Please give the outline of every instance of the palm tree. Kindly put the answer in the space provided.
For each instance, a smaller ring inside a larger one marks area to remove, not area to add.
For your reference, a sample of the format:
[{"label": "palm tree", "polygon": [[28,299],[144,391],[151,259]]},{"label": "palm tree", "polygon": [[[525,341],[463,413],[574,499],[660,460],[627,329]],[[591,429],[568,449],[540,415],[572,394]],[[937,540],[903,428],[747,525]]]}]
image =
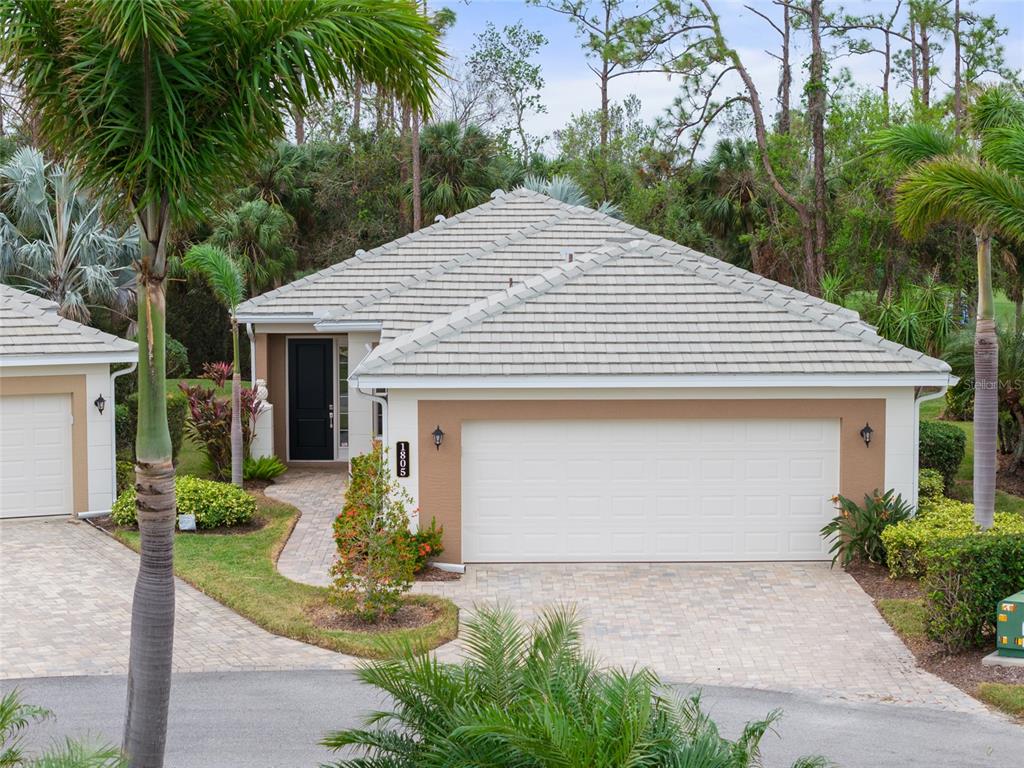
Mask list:
[{"label": "palm tree", "polygon": [[[368,755],[338,762],[338,768],[378,765],[396,768],[428,768],[456,766],[520,766],[524,768],[612,768],[623,766],[705,766],[709,768],[745,768],[759,764],[759,742],[780,714],[776,712],[746,726],[735,743],[721,737],[715,724],[701,710],[699,696],[680,701],[667,696],[656,676],[648,670],[605,670],[582,648],[581,625],[572,608],[547,611],[530,631],[508,610],[485,607],[478,609],[459,631],[465,643],[465,659],[460,665],[444,665],[427,653],[418,654],[406,649],[393,659],[365,666],[358,672],[362,681],[387,693],[388,710],[371,714],[367,726],[330,734],[322,743],[334,749],[357,748]],[[819,758],[805,758],[794,765],[810,768],[828,764]]]},{"label": "palm tree", "polygon": [[243,203],[218,217],[209,241],[229,251],[238,261],[238,265],[244,274],[250,295],[255,295],[273,287],[278,287],[291,278],[297,265],[297,257],[292,245],[292,236],[295,230],[294,218],[279,204],[269,203],[261,198]]},{"label": "palm tree", "polygon": [[424,217],[428,223],[438,215],[450,216],[485,202],[496,188],[501,188],[509,182],[508,170],[497,158],[497,151],[492,139],[477,126],[470,125],[463,128],[455,121],[446,121],[428,125],[423,129],[421,138],[422,170],[422,204]]},{"label": "palm tree", "polygon": [[[570,205],[577,205],[591,208],[591,200],[578,181],[567,175],[556,174],[548,179],[531,174],[527,174],[522,184],[524,188],[543,194]],[[622,213],[618,206],[610,201],[605,200],[596,208],[600,212],[618,218],[622,218]]]},{"label": "palm tree", "polygon": [[956,221],[974,229],[978,275],[978,305],[975,338],[974,480],[973,485],[976,522],[986,529],[993,525],[998,429],[998,349],[992,280],[992,238],[996,236],[1024,243],[1024,104],[1009,88],[995,87],[981,92],[969,110],[971,137],[968,144],[960,143],[954,135],[927,125],[909,125],[885,130],[876,136],[873,143],[906,169],[896,188],[895,219],[907,238],[918,238],[939,221]]},{"label": "palm tree", "polygon": [[695,178],[698,195],[696,210],[704,226],[709,233],[724,240],[734,240],[745,236],[750,255],[752,271],[763,275],[767,267],[763,262],[755,235],[761,210],[759,200],[762,195],[757,183],[758,157],[756,143],[742,140],[722,139],[716,143],[709,157],[696,167]]},{"label": "palm tree", "polygon": [[138,251],[138,234],[133,228],[123,231],[105,223],[101,215],[101,204],[87,199],[78,180],[60,164],[47,162],[37,148],[21,147],[0,170],[1,200],[6,212],[0,211],[0,281],[16,280],[28,291],[57,303],[61,316],[83,323],[91,321],[90,305],[103,305],[123,313],[132,307],[134,294],[130,278],[130,266]]},{"label": "palm tree", "polygon": [[124,749],[132,766],[160,767],[163,763],[171,673],[174,617],[173,538],[175,519],[174,476],[166,409],[165,345],[167,246],[175,225],[198,218],[284,137],[287,114],[349,87],[355,74],[424,110],[428,107],[443,56],[434,31],[407,0],[221,0],[139,0],[127,3],[87,0],[71,3],[30,0],[0,3],[0,63],[5,77],[20,84],[23,103],[37,118],[40,136],[67,156],[86,187],[98,190],[137,222],[140,234],[137,274],[139,359],[136,479],[141,561],[133,604]]},{"label": "palm tree", "polygon": [[215,297],[228,311],[230,319],[233,355],[231,429],[231,482],[239,488],[243,486],[243,439],[241,417],[241,381],[239,351],[239,332],[235,309],[245,297],[242,270],[227,252],[211,244],[200,244],[191,247],[184,257],[183,264],[186,270],[198,273],[206,279]]}]

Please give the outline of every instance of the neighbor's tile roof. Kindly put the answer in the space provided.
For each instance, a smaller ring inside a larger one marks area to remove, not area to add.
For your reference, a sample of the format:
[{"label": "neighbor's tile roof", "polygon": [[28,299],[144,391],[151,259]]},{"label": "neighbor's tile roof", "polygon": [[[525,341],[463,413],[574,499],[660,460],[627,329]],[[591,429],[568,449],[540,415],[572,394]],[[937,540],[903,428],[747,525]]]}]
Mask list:
[{"label": "neighbor's tile roof", "polygon": [[239,314],[259,320],[285,315],[330,321],[372,320],[381,323],[382,345],[357,368],[356,374],[450,376],[498,375],[623,374],[681,375],[717,373],[948,373],[946,363],[882,339],[853,312],[654,235],[588,208],[573,206],[521,189],[254,299],[239,307]]},{"label": "neighbor's tile roof", "polygon": [[[6,285],[0,284],[0,363],[13,364],[42,355],[60,356],[68,362],[76,361],[117,362],[130,360],[138,352],[136,343],[61,317],[57,312],[58,304]],[[34,360],[37,364],[44,361]]]}]

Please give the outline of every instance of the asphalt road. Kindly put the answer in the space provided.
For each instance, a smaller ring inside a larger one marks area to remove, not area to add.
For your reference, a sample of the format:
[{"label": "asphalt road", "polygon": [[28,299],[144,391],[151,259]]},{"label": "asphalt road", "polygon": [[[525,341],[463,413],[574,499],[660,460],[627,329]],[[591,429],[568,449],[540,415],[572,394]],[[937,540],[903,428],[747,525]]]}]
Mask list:
[{"label": "asphalt road", "polygon": [[[736,736],[745,721],[759,717],[778,707],[785,711],[776,736],[769,734],[763,743],[765,768],[782,768],[804,754],[822,754],[843,768],[964,768],[1024,765],[1024,727],[995,716],[979,716],[882,704],[853,703],[804,695],[721,687],[703,688],[704,703],[726,736]],[[311,768],[331,759],[331,753],[316,744],[326,732],[359,723],[361,715],[378,704],[377,693],[362,686],[350,671],[181,674],[174,678],[167,755],[167,768]],[[0,692],[18,686],[26,701],[52,709],[57,719],[32,728],[30,743],[36,747],[67,736],[119,743],[126,681],[120,676],[44,678],[0,681]]]}]

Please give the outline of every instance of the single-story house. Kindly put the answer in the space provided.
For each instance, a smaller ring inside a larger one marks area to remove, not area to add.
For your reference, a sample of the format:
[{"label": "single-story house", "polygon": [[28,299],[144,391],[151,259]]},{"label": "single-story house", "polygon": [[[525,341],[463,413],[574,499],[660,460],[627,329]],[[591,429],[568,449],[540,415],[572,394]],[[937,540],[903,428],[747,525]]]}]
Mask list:
[{"label": "single-story house", "polygon": [[129,363],[137,360],[137,344],[59,316],[57,304],[9,286],[0,285],[0,514],[1,518],[75,514],[109,511],[116,489],[114,450],[114,389],[110,366],[114,363]]},{"label": "single-story house", "polygon": [[341,465],[380,436],[388,449],[391,469],[415,499],[420,520],[444,524],[444,562],[818,560],[829,557],[818,530],[834,515],[832,497],[838,493],[858,500],[875,489],[892,489],[916,501],[918,405],[922,399],[939,395],[953,380],[948,364],[879,337],[856,313],[661,238],[604,214],[522,189],[495,193],[489,202],[257,297],[237,309],[252,338],[254,378],[265,380],[274,409],[274,451],[291,465]]}]

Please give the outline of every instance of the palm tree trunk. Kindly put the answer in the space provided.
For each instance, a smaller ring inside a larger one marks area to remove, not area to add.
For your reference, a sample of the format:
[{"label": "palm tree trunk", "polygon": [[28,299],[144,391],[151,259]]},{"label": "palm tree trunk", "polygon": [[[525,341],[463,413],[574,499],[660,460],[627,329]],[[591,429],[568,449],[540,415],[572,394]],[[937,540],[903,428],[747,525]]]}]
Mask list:
[{"label": "palm tree trunk", "polygon": [[418,110],[413,109],[411,115],[412,119],[411,134],[412,174],[412,197],[413,217],[412,230],[416,231],[422,228],[422,173],[420,145],[420,119]]},{"label": "palm tree trunk", "polygon": [[978,285],[979,294],[978,313],[975,341],[974,471],[973,485],[976,522],[985,530],[993,526],[996,474],[996,462],[998,431],[998,345],[994,312],[994,298],[992,285],[991,250],[991,236],[980,232],[977,236]]},{"label": "palm tree trunk", "polygon": [[143,219],[138,297],[138,412],[136,442],[136,500],[140,540],[140,565],[133,598],[126,711],[123,744],[131,768],[160,768],[163,764],[171,680],[175,606],[175,588],[173,574],[173,545],[176,509],[172,450],[166,411],[165,329],[166,312],[164,270],[168,217],[152,208]]},{"label": "palm tree trunk", "polygon": [[241,381],[238,331],[237,322],[233,316],[231,326],[233,350],[232,399],[231,422],[231,478],[232,484],[240,488],[243,486],[243,443],[241,417]]}]

